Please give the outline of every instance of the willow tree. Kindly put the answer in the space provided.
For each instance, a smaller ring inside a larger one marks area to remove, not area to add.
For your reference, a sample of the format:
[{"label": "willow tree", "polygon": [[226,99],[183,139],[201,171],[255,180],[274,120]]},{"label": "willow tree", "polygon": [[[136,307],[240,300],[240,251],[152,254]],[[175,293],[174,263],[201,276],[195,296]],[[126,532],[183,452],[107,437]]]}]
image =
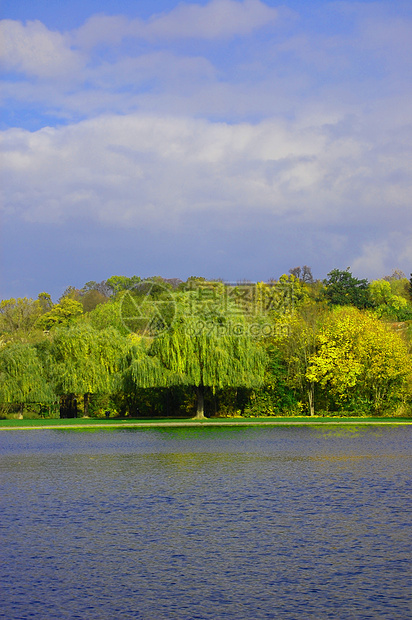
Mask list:
[{"label": "willow tree", "polygon": [[178,383],[172,373],[167,370],[157,357],[149,354],[151,338],[137,337],[130,339],[130,344],[123,359],[122,372],[119,376],[118,392],[122,393],[128,404],[129,411],[135,409],[136,413],[140,408],[141,390],[152,390],[169,388]]},{"label": "willow tree", "polygon": [[39,357],[35,346],[21,343],[16,343],[3,348],[0,352],[0,401],[3,403],[16,404],[20,405],[20,417],[22,417],[23,406],[28,403],[51,404],[57,399],[45,373],[41,359]]},{"label": "willow tree", "polygon": [[62,395],[67,394],[84,394],[84,416],[88,415],[89,395],[95,393],[112,393],[118,379],[117,375],[120,371],[122,358],[126,349],[127,341],[118,331],[110,327],[102,330],[96,330],[90,325],[86,323],[82,323],[64,328],[60,328],[54,333],[50,348],[52,360],[52,375],[56,392]]},{"label": "willow tree", "polygon": [[197,396],[196,419],[204,418],[204,401],[205,387],[214,389],[232,387],[258,388],[263,384],[266,365],[266,356],[263,349],[255,339],[250,336],[246,319],[241,315],[238,307],[226,308],[224,312],[214,307],[192,305],[189,293],[176,299],[176,315],[170,328],[157,335],[153,340],[150,351],[169,373],[168,380],[181,385],[193,386]]}]

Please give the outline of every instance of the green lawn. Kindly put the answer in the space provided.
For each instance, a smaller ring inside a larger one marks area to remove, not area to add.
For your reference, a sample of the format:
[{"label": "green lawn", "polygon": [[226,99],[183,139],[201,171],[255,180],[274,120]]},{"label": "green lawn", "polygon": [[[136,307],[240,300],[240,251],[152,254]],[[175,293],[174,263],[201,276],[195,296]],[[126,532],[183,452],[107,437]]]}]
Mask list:
[{"label": "green lawn", "polygon": [[125,419],[113,418],[109,419],[93,418],[58,419],[53,418],[47,419],[20,419],[0,420],[0,430],[4,429],[57,428],[84,427],[97,426],[101,427],[150,426],[157,426],[212,425],[265,425],[298,424],[302,425],[311,424],[381,424],[412,424],[412,418],[399,417],[313,417],[275,417],[253,418],[211,418],[200,421],[191,419],[145,419],[129,418]]}]

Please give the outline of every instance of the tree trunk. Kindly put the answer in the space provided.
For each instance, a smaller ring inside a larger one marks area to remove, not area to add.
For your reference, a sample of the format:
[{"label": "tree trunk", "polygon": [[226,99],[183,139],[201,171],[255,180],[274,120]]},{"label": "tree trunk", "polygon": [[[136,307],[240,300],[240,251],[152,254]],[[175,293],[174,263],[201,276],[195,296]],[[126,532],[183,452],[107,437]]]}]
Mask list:
[{"label": "tree trunk", "polygon": [[77,401],[74,394],[65,394],[60,397],[60,418],[77,418]]},{"label": "tree trunk", "polygon": [[309,406],[310,416],[314,416],[315,414],[314,401],[314,385],[312,384],[310,384],[308,391],[308,396]]},{"label": "tree trunk", "polygon": [[89,393],[85,393],[84,396],[84,413],[83,417],[89,417]]},{"label": "tree trunk", "polygon": [[205,386],[201,385],[196,387],[197,393],[197,409],[195,419],[203,419],[205,418],[204,411],[204,387]]}]

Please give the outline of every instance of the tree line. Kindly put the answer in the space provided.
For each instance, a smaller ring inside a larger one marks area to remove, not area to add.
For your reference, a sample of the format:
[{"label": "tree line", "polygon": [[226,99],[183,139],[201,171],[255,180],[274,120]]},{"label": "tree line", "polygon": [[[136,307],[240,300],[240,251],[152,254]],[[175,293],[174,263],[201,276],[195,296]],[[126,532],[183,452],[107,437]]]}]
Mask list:
[{"label": "tree line", "polygon": [[412,275],[409,281],[399,269],[381,279],[370,282],[355,278],[349,270],[333,269],[323,281],[315,280],[309,267],[305,265],[268,282],[243,282],[232,283],[196,277],[187,280],[114,276],[102,282],[87,282],[82,289],[68,287],[56,304],[45,291],[36,298],[7,299],[0,302],[0,416],[52,417],[101,416],[164,417],[172,416],[193,417],[233,415],[252,416],[332,414],[351,415],[409,415],[412,409]]}]

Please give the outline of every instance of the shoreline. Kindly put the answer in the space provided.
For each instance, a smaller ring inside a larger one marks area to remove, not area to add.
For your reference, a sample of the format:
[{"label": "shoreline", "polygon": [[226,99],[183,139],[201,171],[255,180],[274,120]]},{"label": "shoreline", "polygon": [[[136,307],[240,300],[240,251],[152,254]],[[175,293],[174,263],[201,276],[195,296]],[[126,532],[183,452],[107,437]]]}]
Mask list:
[{"label": "shoreline", "polygon": [[284,420],[278,418],[273,420],[263,419],[235,419],[215,420],[211,419],[199,420],[194,419],[162,421],[151,420],[141,421],[104,421],[88,422],[90,421],[68,423],[59,419],[52,423],[47,420],[35,421],[31,424],[24,424],[24,421],[6,420],[0,421],[0,430],[61,430],[80,429],[153,428],[194,428],[236,426],[273,426],[355,426],[364,425],[375,426],[412,425],[412,419],[384,419],[380,420],[372,419],[352,418],[335,420],[328,418]]}]

